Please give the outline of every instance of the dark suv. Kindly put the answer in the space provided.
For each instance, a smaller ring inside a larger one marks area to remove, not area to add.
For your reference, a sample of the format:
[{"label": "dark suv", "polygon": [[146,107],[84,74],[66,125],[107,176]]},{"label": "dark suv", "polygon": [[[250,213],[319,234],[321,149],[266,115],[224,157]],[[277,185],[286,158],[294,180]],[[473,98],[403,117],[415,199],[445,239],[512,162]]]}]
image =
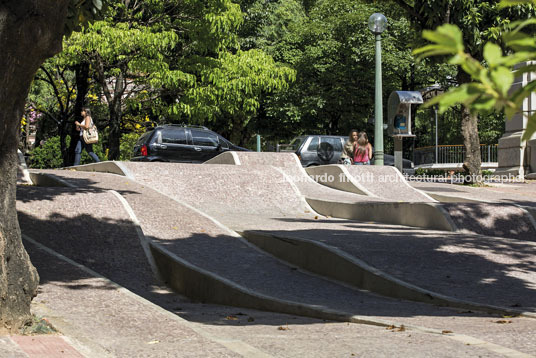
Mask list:
[{"label": "dark suv", "polygon": [[[281,151],[289,151],[297,154],[303,167],[306,167],[318,165],[337,164],[341,156],[344,144],[349,137],[344,136],[322,135],[305,135],[294,138],[289,145],[282,146]],[[403,158],[403,171],[411,175],[414,171],[414,164],[409,160]],[[384,165],[390,166],[394,166],[394,155],[384,154]],[[370,162],[373,164],[374,160]]]},{"label": "dark suv", "polygon": [[134,147],[134,153],[131,161],[151,161],[182,162],[201,163],[206,161],[225,151],[247,151],[249,150],[235,145],[220,135],[204,127],[198,126],[172,125],[161,125],[143,134],[138,140]]}]

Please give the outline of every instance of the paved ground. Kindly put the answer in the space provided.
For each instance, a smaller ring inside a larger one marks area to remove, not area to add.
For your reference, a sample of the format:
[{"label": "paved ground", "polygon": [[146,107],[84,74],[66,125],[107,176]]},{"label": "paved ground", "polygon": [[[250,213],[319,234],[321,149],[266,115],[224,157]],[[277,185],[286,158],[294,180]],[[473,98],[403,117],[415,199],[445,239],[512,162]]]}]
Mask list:
[{"label": "paved ground", "polygon": [[[512,318],[437,308],[427,305],[389,299],[349,288],[300,271],[252,248],[226,228],[265,230],[287,235],[305,235],[342,248],[395,275],[438,290],[495,303],[530,309],[535,301],[535,243],[471,235],[448,234],[315,217],[290,184],[275,192],[268,186],[249,184],[254,168],[219,168],[214,177],[214,167],[196,171],[185,166],[179,171],[163,164],[156,168],[161,180],[156,180],[155,170],[130,167],[138,181],[114,175],[65,171],[56,173],[80,189],[19,187],[17,207],[23,233],[37,242],[24,241],[41,277],[40,293],[34,301],[34,312],[48,317],[62,332],[54,344],[65,342],[66,348],[56,356],[74,356],[159,357],[174,356],[199,357],[252,356],[302,357],[401,356],[413,357],[474,356],[536,356],[536,319]],[[156,279],[135,225],[122,204],[120,197],[124,198],[133,210],[145,234],[204,269],[217,271],[229,279],[270,295],[364,315],[372,320],[393,322],[397,328],[331,322],[287,315],[194,302],[171,292]],[[22,341],[20,337],[2,337],[2,357],[38,356],[22,349],[37,344]],[[260,180],[285,182],[281,171],[260,171],[254,175]],[[76,266],[40,246],[44,245],[85,266]],[[221,192],[221,186],[233,182],[236,191]],[[218,219],[224,226],[201,214],[198,209]]]},{"label": "paved ground", "polygon": [[484,187],[474,187],[465,185],[425,181],[410,181],[409,183],[414,187],[426,192],[433,194],[471,199],[480,201],[508,203],[532,207],[536,207],[536,180],[528,180],[522,183],[518,183],[514,182],[510,183],[490,183]]}]

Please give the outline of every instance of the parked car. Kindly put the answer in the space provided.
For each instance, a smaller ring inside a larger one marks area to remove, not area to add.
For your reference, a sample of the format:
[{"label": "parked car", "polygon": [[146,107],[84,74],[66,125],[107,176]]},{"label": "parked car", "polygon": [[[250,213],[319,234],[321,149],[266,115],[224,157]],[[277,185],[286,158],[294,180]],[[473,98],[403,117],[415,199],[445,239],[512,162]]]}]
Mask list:
[{"label": "parked car", "polygon": [[[283,146],[281,151],[287,151],[295,152],[301,162],[302,166],[306,167],[319,165],[334,164],[338,164],[342,153],[344,144],[348,138],[345,136],[321,135],[305,135],[294,138],[289,145]],[[412,161],[403,158],[403,171],[411,174],[414,170],[414,165]],[[384,154],[384,165],[394,166],[394,155]]]},{"label": "parked car", "polygon": [[218,134],[205,127],[197,126],[173,125],[161,125],[143,134],[138,140],[134,147],[134,153],[131,161],[147,161],[201,163],[206,161],[225,151],[248,151],[248,149],[237,146]]}]

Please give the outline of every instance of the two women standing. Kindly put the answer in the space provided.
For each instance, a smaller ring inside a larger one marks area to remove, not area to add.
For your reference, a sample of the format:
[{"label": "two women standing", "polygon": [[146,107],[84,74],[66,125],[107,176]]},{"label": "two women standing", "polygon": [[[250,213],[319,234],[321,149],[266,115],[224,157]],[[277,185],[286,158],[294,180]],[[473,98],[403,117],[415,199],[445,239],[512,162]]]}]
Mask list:
[{"label": "two women standing", "polygon": [[369,165],[370,161],[373,157],[372,145],[369,142],[366,132],[359,132],[356,130],[352,130],[349,135],[349,140],[345,143],[342,155],[343,161],[347,164],[351,163],[357,165]]}]

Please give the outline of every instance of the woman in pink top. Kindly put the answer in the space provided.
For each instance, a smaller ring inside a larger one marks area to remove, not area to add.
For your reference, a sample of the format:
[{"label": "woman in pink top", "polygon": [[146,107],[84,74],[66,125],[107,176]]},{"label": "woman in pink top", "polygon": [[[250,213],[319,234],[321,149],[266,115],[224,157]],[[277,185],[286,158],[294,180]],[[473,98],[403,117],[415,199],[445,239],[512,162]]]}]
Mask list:
[{"label": "woman in pink top", "polygon": [[372,147],[368,140],[368,137],[365,132],[361,132],[357,141],[357,145],[355,150],[354,155],[353,161],[355,165],[370,165],[370,160],[372,157]]}]

